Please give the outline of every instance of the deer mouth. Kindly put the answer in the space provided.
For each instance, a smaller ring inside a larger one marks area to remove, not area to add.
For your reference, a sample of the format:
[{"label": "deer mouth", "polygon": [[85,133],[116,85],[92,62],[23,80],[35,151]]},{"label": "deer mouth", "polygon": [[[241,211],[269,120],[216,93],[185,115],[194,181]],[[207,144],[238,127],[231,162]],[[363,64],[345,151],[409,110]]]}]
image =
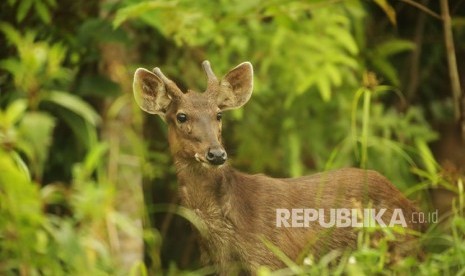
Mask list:
[{"label": "deer mouth", "polygon": [[195,160],[202,164],[202,166],[207,168],[211,167],[211,166],[208,161],[204,158],[202,157],[203,155],[196,153],[195,152],[194,158],[195,156]]},{"label": "deer mouth", "polygon": [[203,167],[208,168],[219,168],[223,166],[224,164],[225,163],[219,164],[213,164],[206,159],[202,154],[196,153],[195,153],[194,157],[196,161],[200,163]]}]

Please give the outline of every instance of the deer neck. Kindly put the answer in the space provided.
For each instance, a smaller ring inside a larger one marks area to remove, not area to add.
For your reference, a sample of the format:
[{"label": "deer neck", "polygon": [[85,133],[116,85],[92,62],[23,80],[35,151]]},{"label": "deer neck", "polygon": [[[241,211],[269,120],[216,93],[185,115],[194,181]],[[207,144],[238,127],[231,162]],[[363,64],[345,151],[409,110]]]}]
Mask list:
[{"label": "deer neck", "polygon": [[232,187],[231,182],[233,178],[234,169],[230,166],[227,163],[219,167],[210,167],[196,161],[187,160],[180,158],[175,158],[175,164],[182,203],[192,209],[203,209],[215,206],[221,207],[228,198],[229,200],[230,191]]}]

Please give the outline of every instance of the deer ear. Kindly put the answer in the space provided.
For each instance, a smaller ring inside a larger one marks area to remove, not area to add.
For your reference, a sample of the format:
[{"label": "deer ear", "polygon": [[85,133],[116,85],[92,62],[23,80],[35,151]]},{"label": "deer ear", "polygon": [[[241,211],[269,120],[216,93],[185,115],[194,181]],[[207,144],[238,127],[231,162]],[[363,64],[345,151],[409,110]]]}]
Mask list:
[{"label": "deer ear", "polygon": [[147,70],[139,67],[136,71],[134,76],[133,89],[135,100],[141,109],[149,113],[164,116],[166,112],[167,106],[171,103],[171,99],[167,96],[165,85],[161,79],[153,73]]},{"label": "deer ear", "polygon": [[238,108],[244,105],[250,98],[252,93],[253,87],[253,68],[251,62],[245,62],[240,64],[227,73],[220,82],[220,90],[218,94],[217,102],[218,106],[221,110],[233,109]]}]

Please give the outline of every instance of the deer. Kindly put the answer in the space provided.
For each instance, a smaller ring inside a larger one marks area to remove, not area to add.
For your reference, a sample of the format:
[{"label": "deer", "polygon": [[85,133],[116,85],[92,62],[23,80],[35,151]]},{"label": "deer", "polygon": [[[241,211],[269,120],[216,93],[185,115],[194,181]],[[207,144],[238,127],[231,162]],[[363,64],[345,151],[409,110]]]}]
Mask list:
[{"label": "deer", "polygon": [[[250,100],[253,89],[253,65],[249,62],[243,62],[232,69],[219,80],[213,71],[208,60],[202,63],[207,79],[207,87],[203,93],[192,90],[183,91],[157,67],[151,71],[139,67],[134,74],[133,91],[136,103],[145,112],[158,115],[167,123],[169,149],[174,161],[178,181],[181,204],[193,211],[205,226],[205,231],[200,236],[201,261],[213,265],[219,275],[228,275],[234,265],[239,264],[241,271],[252,274],[262,265],[274,270],[285,267],[283,260],[270,248],[271,244],[292,260],[302,260],[301,256],[310,256],[316,259],[333,250],[356,247],[357,231],[352,227],[322,227],[314,218],[315,212],[298,213],[300,209],[321,210],[328,216],[331,209],[344,208],[355,210],[359,217],[362,206],[369,206],[372,210],[385,209],[382,218],[389,218],[399,209],[407,219],[403,228],[421,232],[422,226],[409,219],[418,209],[388,180],[376,171],[354,168],[343,168],[296,178],[273,178],[263,174],[246,174],[235,169],[228,163],[228,156],[222,142],[222,119],[224,111],[240,108]],[[395,249],[415,239],[414,235],[399,235]],[[285,220],[289,214],[295,215],[292,220]],[[278,210],[289,210],[279,214]],[[311,222],[303,225],[302,221]],[[409,250],[404,248],[398,252]]]}]

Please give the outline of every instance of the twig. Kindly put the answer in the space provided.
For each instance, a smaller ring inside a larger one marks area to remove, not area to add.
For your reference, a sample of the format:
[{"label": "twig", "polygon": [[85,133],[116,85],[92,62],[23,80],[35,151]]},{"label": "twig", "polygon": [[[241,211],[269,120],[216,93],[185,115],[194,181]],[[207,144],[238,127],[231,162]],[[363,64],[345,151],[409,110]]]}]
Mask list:
[{"label": "twig", "polygon": [[451,88],[454,101],[454,109],[455,119],[458,121],[461,115],[460,105],[461,97],[461,92],[459,76],[457,67],[457,63],[455,54],[455,50],[452,31],[448,2],[447,0],[441,0],[440,3],[442,16],[444,24],[443,23],[444,31],[444,37],[448,62],[448,67],[451,83]]},{"label": "twig", "polygon": [[[417,20],[415,30],[414,42],[416,46],[411,56],[410,65],[410,71],[408,84],[407,91],[407,97],[410,102],[415,96],[418,88],[419,80],[419,75],[420,59],[422,50],[422,46],[424,29],[426,21],[426,13],[420,13]],[[430,1],[426,0],[421,3],[426,4]]]},{"label": "twig", "polygon": [[425,6],[420,4],[421,3],[416,2],[412,0],[399,0],[417,8],[426,13],[436,18],[436,19],[443,20],[443,18],[438,14],[433,11]]}]

